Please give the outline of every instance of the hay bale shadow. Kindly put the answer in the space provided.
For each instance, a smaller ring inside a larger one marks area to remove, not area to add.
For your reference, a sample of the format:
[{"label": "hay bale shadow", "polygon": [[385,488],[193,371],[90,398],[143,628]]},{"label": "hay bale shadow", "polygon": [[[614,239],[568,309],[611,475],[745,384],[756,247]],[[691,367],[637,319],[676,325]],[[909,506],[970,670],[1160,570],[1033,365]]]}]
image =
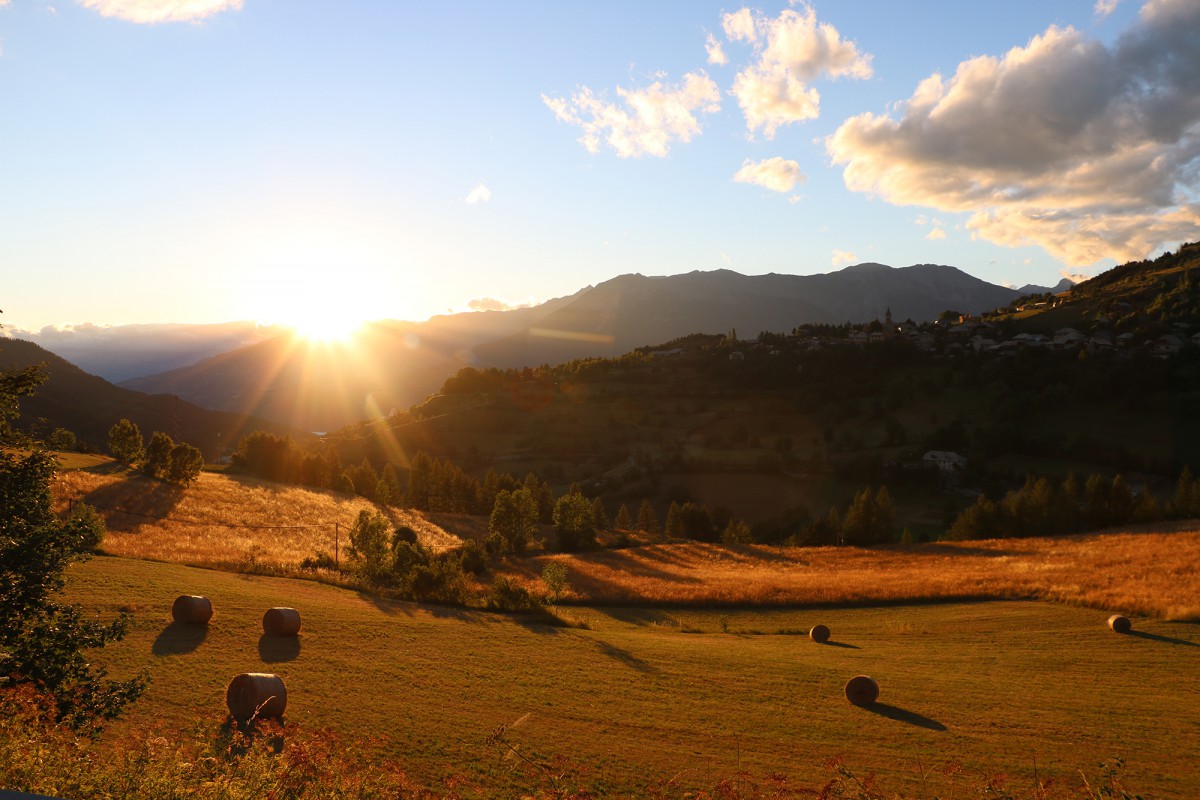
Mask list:
[{"label": "hay bale shadow", "polygon": [[165,627],[152,644],[152,653],[156,656],[163,656],[184,654],[196,650],[206,639],[209,629],[208,624],[191,624],[172,622]]},{"label": "hay bale shadow", "polygon": [[861,706],[864,710],[901,722],[934,731],[943,731],[947,730],[945,725],[930,718],[915,712],[899,708],[885,703],[876,702],[869,705]]},{"label": "hay bale shadow", "polygon": [[819,644],[825,646],[852,649],[861,649],[859,646],[843,642],[828,640]]},{"label": "hay bale shadow", "polygon": [[258,649],[261,660],[266,663],[276,663],[292,661],[299,657],[301,648],[301,641],[299,636],[277,636],[264,633],[260,638],[258,644]]},{"label": "hay bale shadow", "polygon": [[1196,647],[1200,647],[1198,643],[1188,640],[1156,634],[1153,634],[1138,630],[1130,630],[1124,635],[1170,644]]}]

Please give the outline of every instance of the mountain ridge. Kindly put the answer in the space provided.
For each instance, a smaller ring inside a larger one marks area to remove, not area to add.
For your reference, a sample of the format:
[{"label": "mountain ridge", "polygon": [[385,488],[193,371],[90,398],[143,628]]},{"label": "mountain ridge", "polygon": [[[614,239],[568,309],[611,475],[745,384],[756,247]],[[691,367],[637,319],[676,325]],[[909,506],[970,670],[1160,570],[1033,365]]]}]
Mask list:
[{"label": "mountain ridge", "polygon": [[[377,322],[355,341],[363,363],[283,340],[271,340],[217,356],[180,369],[123,382],[121,386],[151,393],[171,392],[206,407],[249,413],[322,431],[420,402],[462,366],[520,368],[590,357],[608,357],[694,333],[787,331],[801,324],[880,320],[890,311],[895,319],[931,320],[947,308],[973,314],[1003,306],[1019,296],[1015,290],[989,284],[953,266],[928,264],[897,268],[867,262],[823,275],[800,276],[775,273],[750,277],[729,269],[697,270],[677,275],[655,276],[626,273],[540,305],[508,311],[473,312],[432,318],[424,323]],[[324,391],[317,391],[303,376],[315,374],[331,376]]]}]

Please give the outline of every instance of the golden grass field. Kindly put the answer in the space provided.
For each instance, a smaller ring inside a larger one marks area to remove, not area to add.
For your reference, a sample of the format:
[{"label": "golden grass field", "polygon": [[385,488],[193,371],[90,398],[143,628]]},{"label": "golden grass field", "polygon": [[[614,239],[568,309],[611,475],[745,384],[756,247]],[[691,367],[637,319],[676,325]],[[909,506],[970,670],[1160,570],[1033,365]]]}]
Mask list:
[{"label": "golden grass field", "polygon": [[59,511],[71,501],[94,505],[105,519],[108,530],[102,549],[115,555],[237,570],[252,564],[287,571],[296,569],[302,560],[319,552],[335,554],[335,526],[340,525],[340,546],[344,564],[349,528],[361,510],[384,512],[393,525],[410,525],[425,544],[437,550],[457,546],[461,540],[416,513],[377,505],[357,497],[278,484],[244,476],[204,473],[191,485],[182,487],[149,479],[110,463],[83,470],[64,470],[57,473],[52,489]]},{"label": "golden grass field", "polygon": [[514,568],[514,574],[532,583],[548,559],[562,562],[568,569],[572,601],[588,604],[721,605],[794,606],[886,603],[1001,598],[1040,599],[1182,621],[1200,621],[1200,531],[1194,526],[1163,526],[1136,532],[1111,532],[1056,538],[1031,538],[870,548],[783,548],[692,543],[657,545],[573,555],[550,555],[535,557]]},{"label": "golden grass field", "polygon": [[[1066,537],[935,543],[871,548],[786,548],[675,542],[579,554],[544,554],[507,562],[497,571],[517,577],[540,593],[539,574],[548,560],[563,562],[569,572],[568,602],[592,605],[698,605],[799,606],[988,599],[1040,599],[1180,621],[1200,621],[1200,531],[1195,524],[1175,524]],[[293,574],[302,560],[320,551],[333,554],[335,522],[340,524],[343,565],[348,527],[362,509],[382,511],[396,524],[410,525],[435,550],[486,535],[486,518],[457,515],[437,515],[380,506],[336,493],[285,486],[251,478],[208,473],[186,488],[149,480],[110,463],[57,473],[54,495],[60,510],[70,500],[97,505],[110,529],[102,548],[110,554],[241,571],[265,567]]]}]

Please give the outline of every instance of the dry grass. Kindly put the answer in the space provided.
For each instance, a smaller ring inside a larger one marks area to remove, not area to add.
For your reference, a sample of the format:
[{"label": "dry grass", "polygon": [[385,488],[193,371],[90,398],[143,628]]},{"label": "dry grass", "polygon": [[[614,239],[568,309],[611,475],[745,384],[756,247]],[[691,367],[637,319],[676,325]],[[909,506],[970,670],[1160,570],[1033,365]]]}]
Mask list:
[{"label": "dry grass", "polygon": [[205,473],[186,488],[151,480],[130,472],[110,469],[63,471],[56,476],[52,492],[60,511],[70,501],[88,503],[98,508],[108,527],[103,550],[117,555],[236,570],[252,567],[290,571],[317,552],[334,553],[335,524],[339,525],[343,563],[348,542],[348,530],[361,510],[381,511],[395,525],[407,525],[417,531],[422,542],[438,550],[458,545],[460,540],[415,512],[376,505],[365,500],[335,493],[280,485],[251,478]]},{"label": "dry grass", "polygon": [[[874,548],[782,548],[691,543],[663,543],[586,554],[537,556],[509,565],[507,570],[540,593],[540,574],[549,558],[568,566],[571,602],[601,605],[647,605],[808,606],[1004,598],[1037,598],[1171,620],[1200,621],[1200,533],[1195,522],[1068,537],[1019,539]],[[440,550],[483,535],[486,519],[459,515],[428,517],[417,512],[378,507],[362,499],[245,478],[205,473],[187,489],[151,480],[109,465],[59,473],[53,490],[60,509],[70,500],[89,503],[100,509],[110,529],[103,548],[112,554],[242,571],[294,571],[306,556],[333,552],[335,523],[340,524],[343,562],[349,527],[361,509],[380,510],[396,525],[410,525],[427,545]]]},{"label": "dry grass", "polygon": [[1182,621],[1200,621],[1200,531],[1191,527],[1159,526],[1153,529],[1053,538],[1036,538],[873,548],[774,548],[759,546],[727,546],[695,543],[651,546],[570,556],[556,555],[528,559],[519,566],[519,577],[533,585],[548,558],[560,561],[568,568],[571,601],[587,604],[684,606],[707,605],[803,606],[1006,598],[1034,598]]}]

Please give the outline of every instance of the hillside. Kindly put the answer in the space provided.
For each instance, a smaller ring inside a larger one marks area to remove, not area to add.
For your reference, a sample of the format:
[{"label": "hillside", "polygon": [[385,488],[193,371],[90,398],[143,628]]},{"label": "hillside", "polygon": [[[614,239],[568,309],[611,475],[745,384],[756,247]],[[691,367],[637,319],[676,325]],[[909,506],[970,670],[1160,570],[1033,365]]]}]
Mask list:
[{"label": "hillside", "polygon": [[177,441],[183,441],[199,448],[207,459],[215,460],[220,452],[230,449],[244,434],[260,429],[304,439],[306,433],[286,425],[239,413],[214,411],[199,407],[176,396],[147,394],[116,386],[97,376],[89,374],[63,359],[31,342],[0,338],[0,369],[15,369],[44,364],[47,379],[33,396],[22,400],[19,424],[44,436],[59,427],[69,430],[90,447],[103,452],[107,451],[108,431],[119,419],[126,418],[136,423],[147,440],[154,431],[162,431]]},{"label": "hillside", "polygon": [[346,347],[321,347],[281,338],[244,348],[166,373],[125,382],[124,386],[147,392],[169,392],[206,407],[258,415],[311,430],[325,431],[408,407],[436,391],[446,377],[464,366],[530,367],[592,356],[617,356],[639,346],[652,345],[697,332],[722,333],[734,328],[752,336],[762,330],[785,331],[803,323],[881,320],[890,307],[895,319],[930,320],[949,307],[972,314],[1008,304],[1018,293],[971,277],[954,267],[921,265],[898,269],[866,263],[826,275],[803,276],[785,275],[746,276],[726,270],[662,277],[626,275],[531,308],[436,317],[425,323],[382,323],[371,326]]},{"label": "hillside", "polygon": [[1056,296],[1053,301],[1028,304],[1018,301],[1022,307],[987,315],[994,321],[1011,325],[1014,329],[1049,334],[1063,327],[1076,327],[1089,333],[1135,334],[1139,342],[1181,329],[1190,332],[1200,326],[1200,274],[1195,272],[1200,266],[1200,242],[1183,245],[1174,252],[1165,253],[1152,261],[1128,262],[1073,287],[1069,293]]},{"label": "hillside", "polygon": [[417,532],[422,542],[433,550],[444,550],[461,544],[458,537],[415,512],[378,506],[356,497],[271,483],[247,477],[205,473],[185,488],[152,480],[109,461],[89,468],[60,471],[53,486],[57,509],[65,510],[69,504],[86,503],[96,508],[107,522],[106,553],[240,571],[283,571],[294,574],[302,561],[323,553],[332,559],[338,546],[345,564],[349,530],[361,510],[384,513],[393,526],[406,525]]},{"label": "hillside", "polygon": [[[519,579],[538,597],[544,593],[540,578],[544,565],[554,560],[566,567],[571,587],[565,598],[575,604],[630,606],[821,606],[1034,598],[1175,620],[1200,621],[1200,535],[1192,522],[1067,537],[941,543],[877,548],[727,546],[656,538],[646,545],[570,555],[534,551],[529,557],[503,559],[492,571]],[[382,506],[338,493],[293,487],[241,476],[206,473],[187,487],[170,486],[129,471],[108,459],[94,459],[98,464],[59,471],[52,488],[57,509],[86,502],[99,510],[107,525],[105,553],[243,572],[314,576],[300,564],[322,553],[332,558],[340,534],[341,566],[348,569],[348,530],[361,510],[382,512],[393,526],[411,526],[425,546],[436,551],[451,549],[486,532],[486,521],[466,515],[433,514]],[[348,575],[322,570],[325,580],[347,581]]]}]

